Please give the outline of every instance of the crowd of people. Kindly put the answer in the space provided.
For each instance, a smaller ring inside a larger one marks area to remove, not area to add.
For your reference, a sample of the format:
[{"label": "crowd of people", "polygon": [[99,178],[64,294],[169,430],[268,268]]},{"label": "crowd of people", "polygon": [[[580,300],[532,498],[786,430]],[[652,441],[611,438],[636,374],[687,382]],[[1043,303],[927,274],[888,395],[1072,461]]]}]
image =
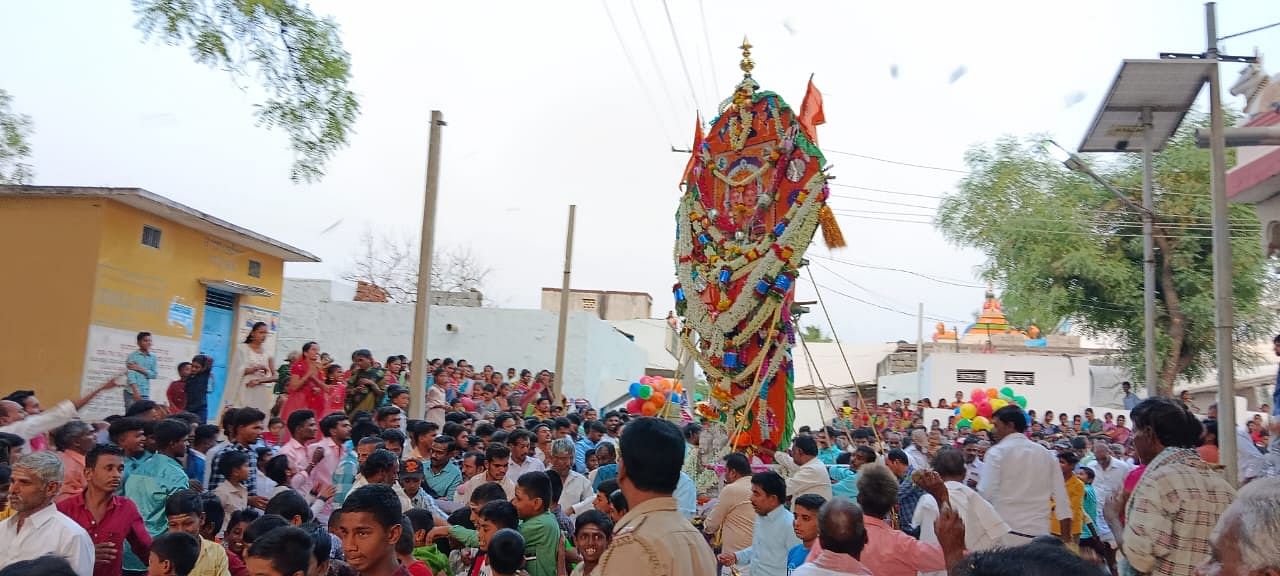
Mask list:
[{"label": "crowd of people", "polygon": [[[1097,421],[1087,412],[1079,427],[1062,428],[1050,413],[1042,420],[1011,404],[993,412],[989,432],[925,426],[900,405],[887,404],[884,424],[801,427],[783,452],[727,445],[727,433],[718,422],[685,422],[596,410],[582,402],[555,401],[553,373],[475,368],[463,360],[433,359],[419,372],[400,355],[378,362],[367,349],[352,352],[350,365],[335,363],[310,342],[278,367],[264,349],[265,327],[255,327],[231,365],[226,401],[207,401],[212,358],[197,355],[165,391],[163,403],[152,397],[155,370],[146,333],[124,367],[128,375],[44,411],[34,391],[18,391],[0,401],[0,576],[189,576],[685,575],[986,574],[1280,574],[1280,482],[1262,465],[1237,494],[1209,457],[1217,429],[1176,400],[1155,397],[1133,404],[1130,423]],[[127,408],[99,423],[80,420],[77,411],[102,394],[121,394]],[[410,387],[426,387],[423,412],[410,413]]]}]

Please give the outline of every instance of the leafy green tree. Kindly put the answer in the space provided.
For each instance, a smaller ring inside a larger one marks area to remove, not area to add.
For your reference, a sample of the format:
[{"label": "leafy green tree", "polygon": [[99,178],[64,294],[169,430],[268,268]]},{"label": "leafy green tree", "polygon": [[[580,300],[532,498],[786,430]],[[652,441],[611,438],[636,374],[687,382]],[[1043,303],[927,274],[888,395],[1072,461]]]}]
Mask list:
[{"label": "leafy green tree", "polygon": [[[1125,360],[1135,378],[1143,378],[1143,267],[1141,218],[1116,197],[1086,177],[1066,169],[1044,151],[1039,138],[1004,137],[993,145],[973,147],[965,157],[971,173],[962,180],[958,193],[942,201],[936,225],[952,243],[981,250],[987,256],[982,275],[1002,286],[1005,311],[1015,325],[1052,327],[1068,317],[1089,333],[1115,337],[1122,345]],[[1199,379],[1215,364],[1214,308],[1211,228],[1210,163],[1209,153],[1195,146],[1194,129],[1208,126],[1207,116],[1192,114],[1162,152],[1155,155],[1155,213],[1158,391],[1169,396],[1176,378]],[[1276,317],[1266,304],[1268,272],[1260,241],[1260,226],[1252,205],[1231,205],[1230,212],[1233,260],[1236,362],[1257,362],[1249,348],[1259,339],[1269,337]],[[1142,160],[1135,153],[1108,163],[1094,161],[1096,171],[1141,204]]]},{"label": "leafy green tree", "polygon": [[30,181],[33,174],[30,165],[24,162],[30,155],[30,147],[27,141],[30,135],[31,119],[27,116],[13,112],[10,108],[12,97],[4,90],[0,88],[0,184],[24,184]]},{"label": "leafy green tree", "polygon": [[805,342],[824,343],[832,342],[832,339],[823,333],[820,327],[809,325],[803,327],[801,337]]},{"label": "leafy green tree", "polygon": [[[255,112],[259,124],[284,130],[296,155],[290,176],[293,181],[316,181],[324,175],[324,166],[337,150],[345,146],[360,111],[357,99],[349,89],[351,58],[344,48],[333,20],[317,17],[309,8],[292,0],[131,0],[139,19],[138,26],[148,37],[158,37],[171,45],[187,45],[197,62],[222,68],[239,77],[254,76],[268,95]],[[0,89],[0,183],[25,183],[31,179],[31,166],[20,162],[31,153],[27,141],[31,128],[30,118],[9,112],[10,96]]]},{"label": "leafy green tree", "polygon": [[149,37],[158,37],[172,45],[186,44],[197,62],[226,69],[238,76],[255,76],[270,96],[255,111],[259,124],[282,129],[288,136],[296,156],[291,175],[293,181],[315,181],[322,176],[325,163],[346,142],[360,110],[356,97],[347,87],[350,76],[350,57],[342,45],[335,22],[315,16],[309,8],[292,0],[132,0],[139,19],[138,27]]}]

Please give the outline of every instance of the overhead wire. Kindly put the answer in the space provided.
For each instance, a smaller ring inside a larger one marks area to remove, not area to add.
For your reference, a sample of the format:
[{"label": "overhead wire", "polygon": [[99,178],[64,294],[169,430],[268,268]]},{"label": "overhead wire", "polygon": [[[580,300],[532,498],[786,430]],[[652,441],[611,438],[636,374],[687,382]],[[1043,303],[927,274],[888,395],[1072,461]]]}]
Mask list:
[{"label": "overhead wire", "polygon": [[[839,279],[865,292],[869,295],[894,305],[903,306],[904,304],[892,298],[869,289],[862,285],[842,275],[828,267],[815,261],[812,265],[815,265]],[[948,321],[959,321],[954,319],[946,319],[938,318],[939,320]]]},{"label": "overhead wire", "polygon": [[654,68],[658,78],[658,83],[668,103],[668,108],[673,111],[679,110],[676,106],[662,74],[662,68],[659,63],[648,36],[635,4],[635,0],[629,0],[631,11],[634,19],[640,31],[642,39],[651,63]]},{"label": "overhead wire", "polygon": [[701,109],[695,88],[692,80],[678,35],[676,31],[667,0],[663,0],[662,3],[671,34],[681,66],[695,109]]},{"label": "overhead wire", "polygon": [[673,147],[670,128],[666,120],[649,91],[648,84],[644,81],[634,57],[622,36],[619,28],[608,5],[608,0],[601,0],[612,30],[623,52],[629,66],[637,81],[638,86],[651,110],[657,119],[665,141]]},{"label": "overhead wire", "polygon": [[[712,97],[717,94],[717,90],[721,89],[718,78],[714,55],[710,40],[708,27],[705,13],[703,0],[698,0],[699,13],[704,40],[707,51],[707,56],[711,72],[711,79],[713,83]],[[709,113],[714,115],[719,110],[712,110]],[[712,104],[715,105],[714,99]]]},{"label": "overhead wire", "polygon": [[[911,220],[904,217],[917,217],[932,218],[932,216],[906,213],[888,213],[892,215],[902,216],[905,218],[892,218],[881,216],[874,216],[862,215],[872,211],[858,211],[833,209],[833,212],[839,216],[869,220],[926,225],[934,225],[933,220]],[[1002,229],[1009,231],[1020,231],[1050,234],[1088,236],[1125,237],[1138,238],[1144,236],[1139,233],[1128,234],[1124,233],[1108,233],[1093,231],[1083,231],[1055,230],[1002,226]],[[1212,237],[1188,234],[1155,233],[1155,237],[1175,239],[1212,239]],[[1248,228],[1233,228],[1232,231],[1248,233],[1232,235],[1233,238],[1245,238],[1260,230]],[[1052,222],[1058,222],[1060,220],[1024,218],[1028,220],[1036,220]],[[1188,231],[1196,232],[1202,229],[1193,228]]]},{"label": "overhead wire", "polygon": [[832,149],[829,148],[822,150],[826,153],[832,153],[897,165],[916,168],[948,172],[962,174],[970,174],[970,171],[944,167],[913,163],[889,159],[863,154]]},{"label": "overhead wire", "polygon": [[910,275],[943,284],[967,288],[985,288],[985,285],[931,275],[912,270],[896,267],[877,265],[858,262],[811,253],[806,256],[843,264],[854,267],[896,272]]}]

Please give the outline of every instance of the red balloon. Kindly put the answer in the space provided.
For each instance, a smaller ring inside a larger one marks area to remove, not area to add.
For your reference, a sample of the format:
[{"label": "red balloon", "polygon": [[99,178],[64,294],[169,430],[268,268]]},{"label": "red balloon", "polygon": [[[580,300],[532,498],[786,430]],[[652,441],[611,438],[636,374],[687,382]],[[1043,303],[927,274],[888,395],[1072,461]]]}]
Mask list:
[{"label": "red balloon", "polygon": [[986,398],[986,392],[982,389],[978,388],[971,391],[971,398],[974,404],[979,404],[983,402]]},{"label": "red balloon", "polygon": [[989,402],[983,401],[978,406],[978,415],[984,417],[990,418],[992,416],[993,410]]},{"label": "red balloon", "polygon": [[633,414],[637,414],[641,413],[642,407],[645,403],[645,401],[641,399],[637,398],[633,398],[627,403],[625,407],[628,413]]}]

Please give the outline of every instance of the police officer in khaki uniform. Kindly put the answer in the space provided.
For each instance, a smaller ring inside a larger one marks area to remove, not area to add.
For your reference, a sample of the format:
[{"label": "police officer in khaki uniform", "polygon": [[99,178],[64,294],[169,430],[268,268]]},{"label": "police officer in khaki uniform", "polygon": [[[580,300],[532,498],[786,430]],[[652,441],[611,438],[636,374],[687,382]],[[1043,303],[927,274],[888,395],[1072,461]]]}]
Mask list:
[{"label": "police officer in khaki uniform", "polygon": [[621,438],[618,482],[630,509],[615,527],[613,540],[594,571],[593,576],[629,576],[642,575],[685,576],[714,576],[718,568],[716,558],[702,534],[678,511],[676,501],[672,496],[678,483],[685,450],[683,435],[675,425],[667,421],[654,418],[641,418],[627,423]]}]

